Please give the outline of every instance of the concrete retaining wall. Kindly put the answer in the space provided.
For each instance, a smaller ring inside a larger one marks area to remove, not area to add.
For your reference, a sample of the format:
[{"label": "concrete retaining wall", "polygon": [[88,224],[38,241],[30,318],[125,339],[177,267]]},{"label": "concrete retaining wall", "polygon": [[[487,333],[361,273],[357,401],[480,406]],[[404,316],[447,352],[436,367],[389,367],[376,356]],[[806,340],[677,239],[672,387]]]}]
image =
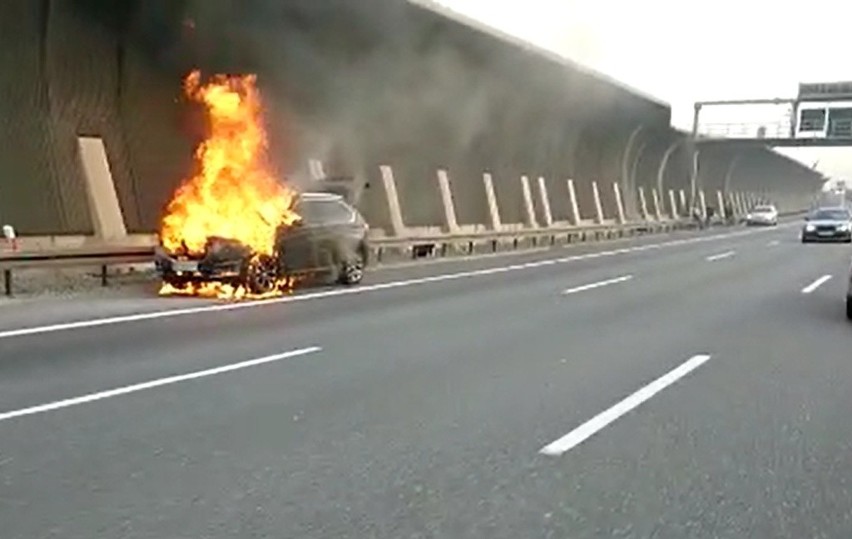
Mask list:
[{"label": "concrete retaining wall", "polygon": [[[572,178],[582,219],[598,220],[598,202],[606,220],[620,217],[614,183],[620,184],[625,219],[642,218],[638,187],[643,187],[649,205],[654,187],[662,200],[668,190],[688,187],[688,167],[681,148],[671,152],[664,168],[662,158],[680,135],[669,129],[670,111],[666,105],[544,53],[451,15],[403,1],[295,0],[4,0],[0,5],[0,173],[0,221],[14,224],[22,234],[90,234],[93,229],[75,137],[88,134],[104,139],[120,205],[129,233],[155,231],[163,205],[191,167],[191,149],[201,133],[198,117],[180,101],[180,79],[196,66],[207,72],[256,72],[265,95],[272,161],[281,174],[304,188],[309,158],[321,159],[331,175],[353,175],[369,187],[359,205],[375,228],[393,229],[379,166],[392,165],[407,226],[440,227],[446,220],[436,170],[445,168],[451,181],[457,221],[462,226],[492,222],[481,174],[491,172],[503,224],[547,223],[548,215],[540,199],[538,177],[545,178],[552,221],[569,221],[573,218],[566,180]],[[766,150],[754,150],[730,180],[744,190],[810,192],[815,175]],[[734,152],[708,151],[700,182],[715,189]],[[521,177],[526,175],[535,202],[530,220]],[[599,199],[595,201],[593,183],[597,182]]]}]

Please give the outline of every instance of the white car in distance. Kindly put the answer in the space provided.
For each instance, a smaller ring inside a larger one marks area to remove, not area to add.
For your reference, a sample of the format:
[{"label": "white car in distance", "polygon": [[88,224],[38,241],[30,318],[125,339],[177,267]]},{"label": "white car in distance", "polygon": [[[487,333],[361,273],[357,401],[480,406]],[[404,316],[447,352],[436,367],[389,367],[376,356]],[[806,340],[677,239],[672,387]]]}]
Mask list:
[{"label": "white car in distance", "polygon": [[777,208],[773,205],[760,205],[753,208],[746,216],[746,222],[747,226],[776,226],[778,223],[778,213]]}]

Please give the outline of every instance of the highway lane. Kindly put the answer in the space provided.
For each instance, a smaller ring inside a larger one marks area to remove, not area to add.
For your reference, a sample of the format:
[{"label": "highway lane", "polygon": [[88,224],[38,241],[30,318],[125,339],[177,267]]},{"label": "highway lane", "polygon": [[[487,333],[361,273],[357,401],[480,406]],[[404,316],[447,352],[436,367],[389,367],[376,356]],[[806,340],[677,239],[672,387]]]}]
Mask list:
[{"label": "highway lane", "polygon": [[[378,330],[401,317],[419,317],[425,307],[440,313],[453,307],[447,301],[460,303],[475,319],[480,311],[506,310],[506,305],[528,301],[534,286],[543,287],[540,294],[551,300],[554,296],[552,279],[565,277],[565,287],[599,281],[601,276],[637,270],[659,273],[661,261],[669,266],[666,272],[688,272],[695,260],[722,248],[717,241],[688,243],[668,248],[641,250],[618,254],[613,250],[652,247],[668,243],[659,241],[622,246],[600,245],[595,250],[567,251],[562,259],[538,256],[521,260],[511,259],[509,268],[523,266],[518,271],[480,274],[475,272],[507,269],[506,260],[476,261],[472,268],[445,268],[438,264],[426,273],[422,268],[410,268],[395,281],[383,280],[378,283],[409,283],[419,278],[440,278],[470,271],[475,273],[468,278],[379,290],[344,295],[291,304],[260,303],[250,308],[231,311],[204,311],[187,316],[123,323],[112,326],[8,338],[0,337],[4,374],[0,382],[0,409],[15,408],[187,371],[209,368],[234,361],[237,357],[259,357],[285,349],[314,345],[330,334],[339,339],[360,340],[365,323]],[[759,243],[768,231],[757,231],[743,235],[741,230],[722,240],[723,245],[749,244],[754,236]],[[707,237],[690,237],[668,241],[690,241]],[[524,286],[506,286],[507,282],[524,282]],[[482,301],[490,301],[499,307],[489,308]],[[89,369],[84,375],[77,374],[83,366]],[[789,229],[777,233],[789,236]]]},{"label": "highway lane", "polygon": [[[757,234],[766,231],[723,228],[710,231],[680,231],[675,233],[643,236],[629,239],[575,244],[558,248],[511,251],[485,256],[440,258],[414,263],[405,262],[372,268],[365,280],[368,286],[430,277],[438,275],[473,271],[502,266],[532,263],[557,257],[629,248],[637,248],[691,241],[712,242],[726,239],[732,235]],[[143,285],[119,290],[111,290],[105,296],[90,294],[73,301],[63,298],[16,299],[0,310],[0,331],[98,318],[153,313],[165,310],[178,310],[213,306],[221,302],[214,300],[203,300],[177,297],[163,298],[156,297],[156,287]],[[316,295],[316,288],[297,292],[297,295]]]},{"label": "highway lane", "polygon": [[[0,340],[0,412],[313,345],[323,350],[300,357],[0,423],[0,516],[6,537],[642,537],[843,536],[848,529],[849,428],[843,420],[852,406],[844,390],[852,376],[849,327],[843,319],[841,290],[851,251],[845,246],[802,246],[789,228],[712,243],[638,252],[324,300]],[[542,456],[540,449],[700,352],[712,355],[708,362],[561,457]],[[835,276],[808,295],[801,289],[828,273]],[[595,287],[589,285],[627,276],[631,279]]]}]

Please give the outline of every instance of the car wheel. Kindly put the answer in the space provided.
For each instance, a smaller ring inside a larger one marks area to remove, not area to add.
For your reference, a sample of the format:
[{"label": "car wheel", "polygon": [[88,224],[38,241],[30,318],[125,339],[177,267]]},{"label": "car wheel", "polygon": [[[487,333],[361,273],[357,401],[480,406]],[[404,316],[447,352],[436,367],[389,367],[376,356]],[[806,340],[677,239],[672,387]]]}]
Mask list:
[{"label": "car wheel", "polygon": [[852,296],[847,296],[846,305],[846,314],[848,319],[852,321]]},{"label": "car wheel", "polygon": [[363,280],[364,270],[364,266],[363,257],[359,254],[352,259],[343,263],[340,269],[339,282],[346,285],[354,285],[359,283]]},{"label": "car wheel", "polygon": [[279,278],[278,266],[274,257],[266,255],[256,255],[248,262],[245,274],[244,283],[250,292],[256,294],[264,294],[273,291],[278,284]]}]

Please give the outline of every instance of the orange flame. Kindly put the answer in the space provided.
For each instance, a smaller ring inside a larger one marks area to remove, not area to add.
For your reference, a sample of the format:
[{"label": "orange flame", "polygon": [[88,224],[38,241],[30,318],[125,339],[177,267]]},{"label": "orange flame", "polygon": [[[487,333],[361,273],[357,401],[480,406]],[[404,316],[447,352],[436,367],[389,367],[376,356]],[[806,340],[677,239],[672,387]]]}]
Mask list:
[{"label": "orange flame", "polygon": [[188,283],[182,287],[175,286],[167,283],[162,284],[158,294],[165,296],[188,296],[215,299],[238,300],[248,299],[257,300],[278,297],[284,294],[293,292],[295,281],[283,280],[276,289],[265,294],[252,294],[244,287],[222,282],[213,281],[194,283]]},{"label": "orange flame", "polygon": [[184,80],[184,89],[187,96],[205,107],[209,125],[208,137],[196,148],[195,157],[200,171],[181,185],[168,205],[162,223],[160,238],[165,249],[174,252],[184,248],[191,254],[201,254],[209,237],[216,236],[236,240],[252,248],[255,253],[271,254],[274,249],[276,230],[280,225],[290,225],[300,218],[291,209],[296,193],[278,181],[269,169],[266,157],[267,139],[262,120],[262,105],[254,75],[235,77],[216,75],[204,86],[199,71],[193,71]]},{"label": "orange flame", "polygon": [[[267,164],[267,139],[262,117],[262,104],[254,75],[236,77],[217,75],[202,85],[200,71],[193,71],[184,80],[184,90],[189,99],[204,106],[208,123],[206,138],[196,149],[195,156],[198,172],[183,182],[167,206],[160,233],[160,241],[167,251],[196,255],[202,255],[209,237],[219,237],[235,240],[249,247],[257,254],[272,254],[275,247],[276,232],[279,227],[293,224],[300,218],[292,209],[296,192],[278,181]],[[239,299],[251,297],[245,289],[228,284],[214,283],[190,284],[179,290],[165,283],[159,292],[164,295],[178,294],[220,298]],[[284,279],[279,288],[287,288],[291,284]]]}]

